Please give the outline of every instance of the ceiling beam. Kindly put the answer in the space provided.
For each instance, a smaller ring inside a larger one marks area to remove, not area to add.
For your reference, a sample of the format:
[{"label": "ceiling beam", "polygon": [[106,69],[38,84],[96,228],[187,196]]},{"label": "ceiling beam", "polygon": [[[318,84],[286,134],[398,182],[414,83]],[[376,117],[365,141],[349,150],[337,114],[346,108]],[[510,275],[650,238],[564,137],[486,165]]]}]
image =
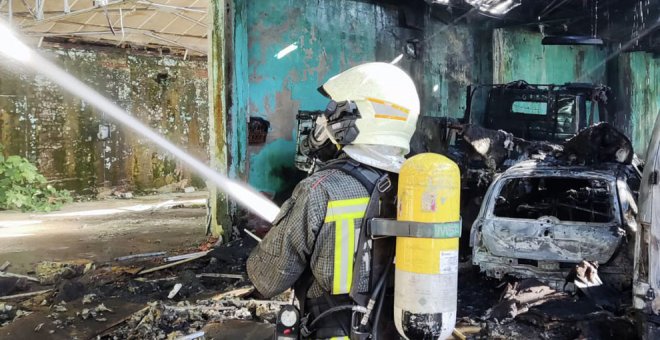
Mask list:
[{"label": "ceiling beam", "polygon": [[[189,48],[194,51],[203,51],[198,48],[187,46],[170,39],[174,39],[177,37],[183,37],[190,38],[205,39],[201,37],[197,36],[174,34],[165,33],[163,34],[155,32],[151,30],[131,28],[124,28],[126,34],[141,34],[163,41],[170,42],[182,47]],[[60,32],[25,32],[25,36],[38,37],[60,37],[69,35],[74,36],[99,34],[106,35],[112,35],[112,32],[108,30],[101,30],[97,31],[82,31]],[[105,28],[107,26],[98,25],[93,25],[94,27]]]},{"label": "ceiling beam", "polygon": [[[177,37],[181,37],[201,39],[205,39],[204,37],[196,35],[184,34],[180,34],[156,32],[155,31],[141,28],[127,27],[125,25],[124,29],[128,32],[128,31],[141,33],[146,32],[154,33],[164,35]],[[61,32],[43,32],[25,31],[23,35],[32,36],[40,36],[50,34],[52,33],[57,34],[64,34]],[[87,26],[100,29],[107,29],[107,25],[88,24]],[[71,31],[74,32],[86,32],[84,31]],[[62,22],[64,23],[73,24],[70,22]],[[83,25],[78,23],[72,23],[76,24]],[[112,34],[109,30],[106,31]]]},{"label": "ceiling beam", "polygon": [[[84,14],[96,12],[108,7],[113,7],[121,5],[124,5],[135,2],[137,0],[119,0],[107,4],[109,5],[101,7],[90,7],[74,11],[67,14],[57,15],[48,17],[42,20],[37,20],[28,23],[21,26],[21,28],[27,28],[39,25],[45,23],[60,21],[66,19]],[[27,9],[32,13],[29,8]]]},{"label": "ceiling beam", "polygon": [[151,1],[139,0],[137,2],[137,3],[142,4],[146,4],[163,10],[178,11],[185,11],[199,13],[204,13],[208,12],[206,8],[198,7],[188,7],[174,6],[156,3]]},{"label": "ceiling beam", "polygon": [[194,47],[179,43],[175,41],[162,37],[155,33],[146,32],[142,34],[158,40],[159,40],[190,50],[206,55],[208,51],[205,51],[196,47]]}]

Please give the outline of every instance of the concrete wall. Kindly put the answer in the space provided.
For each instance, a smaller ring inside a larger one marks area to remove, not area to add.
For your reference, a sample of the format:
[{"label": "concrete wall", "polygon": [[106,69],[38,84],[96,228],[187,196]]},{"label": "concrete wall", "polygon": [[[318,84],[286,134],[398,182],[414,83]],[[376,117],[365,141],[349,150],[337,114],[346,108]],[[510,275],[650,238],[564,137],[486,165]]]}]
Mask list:
[{"label": "concrete wall", "polygon": [[[465,103],[465,86],[474,81],[480,81],[481,67],[490,63],[489,57],[476,57],[482,50],[472,37],[474,32],[464,26],[448,26],[433,20],[421,8],[411,8],[404,11],[401,6],[378,5],[364,1],[337,0],[297,1],[268,0],[253,2],[240,0],[235,7],[246,6],[247,56],[248,67],[247,86],[248,100],[247,115],[266,118],[271,124],[266,144],[248,147],[249,182],[259,190],[272,194],[286,191],[293,184],[296,122],[295,117],[299,110],[321,110],[328,102],[315,90],[330,77],[360,63],[375,61],[391,61],[401,54],[407,41],[417,41],[418,58],[404,56],[398,65],[409,72],[415,81],[422,101],[422,114],[437,116],[462,116]],[[278,54],[289,46],[296,48],[286,55]],[[486,79],[490,80],[490,73],[486,73]],[[400,22],[403,16],[406,22]],[[240,41],[234,44],[240,47]]]},{"label": "concrete wall", "polygon": [[[96,187],[124,186],[130,189],[149,189],[191,178],[191,174],[177,162],[125,129],[110,122],[104,115],[77,98],[65,93],[42,77],[23,72],[18,75],[9,72],[10,64],[3,61],[0,71],[0,141],[5,147],[5,153],[22,155],[33,161],[46,176],[63,187],[85,193],[93,193]],[[205,61],[183,61],[175,58],[138,55],[117,49],[50,48],[43,51],[66,70],[92,86],[172,141],[187,148],[191,153],[204,160],[208,159],[207,71]],[[108,125],[111,138],[101,141],[98,136],[99,125]],[[196,180],[195,184],[202,186],[203,182]]]},{"label": "concrete wall", "polygon": [[422,114],[427,116],[463,118],[466,102],[466,87],[471,84],[478,83],[492,83],[492,71],[490,30],[481,30],[460,25],[446,25],[426,16],[426,21],[424,37],[424,52],[422,86],[418,88],[423,106]]},{"label": "concrete wall", "polygon": [[[320,110],[328,101],[315,91],[329,77],[357,64],[372,61],[390,61],[402,53],[407,41],[417,41],[418,56],[415,60],[406,56],[397,64],[408,71],[416,82],[422,103],[422,115],[461,117],[465,108],[466,86],[472,83],[504,83],[521,79],[534,83],[586,82],[612,84],[610,66],[605,61],[611,51],[606,47],[583,46],[542,46],[540,34],[520,29],[497,29],[492,31],[478,26],[448,25],[435,20],[422,9],[347,0],[320,0],[316,1],[266,0],[257,3],[244,0],[236,0],[237,15],[234,36],[235,64],[248,66],[235,72],[232,119],[253,116],[269,119],[271,126],[266,144],[246,147],[245,163],[236,164],[238,174],[244,170],[251,185],[264,192],[275,194],[285,191],[296,181],[293,163],[295,148],[295,115],[300,110]],[[647,56],[631,58],[630,62],[637,71],[629,73],[637,87],[632,103],[635,113],[646,107],[643,119],[650,120],[658,111],[645,103],[658,99],[657,90],[642,87],[646,74],[655,74],[657,85],[657,65]],[[243,124],[232,130],[232,139],[240,152],[245,135]],[[629,131],[638,147],[649,131]],[[641,65],[649,65],[655,71],[642,69]],[[630,108],[617,113],[623,117]],[[287,54],[282,53],[288,46],[292,50]],[[474,109],[480,109],[476,99]]]}]

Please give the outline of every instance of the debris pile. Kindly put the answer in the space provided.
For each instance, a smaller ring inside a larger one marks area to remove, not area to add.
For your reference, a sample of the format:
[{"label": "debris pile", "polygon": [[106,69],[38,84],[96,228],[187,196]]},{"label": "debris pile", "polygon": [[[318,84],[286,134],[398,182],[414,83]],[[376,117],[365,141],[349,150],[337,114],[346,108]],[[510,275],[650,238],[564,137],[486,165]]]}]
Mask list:
[{"label": "debris pile", "polygon": [[[538,339],[636,339],[637,335],[630,317],[625,314],[626,309],[631,305],[620,306],[616,309],[608,310],[591,298],[580,293],[574,294],[556,290],[535,279],[528,279],[506,283],[500,301],[486,312],[481,319],[483,321],[481,333],[491,339],[506,339],[515,338]],[[610,291],[615,297],[620,297],[625,294],[615,291]],[[585,264],[580,264],[576,267],[579,268]]]},{"label": "debris pile", "polygon": [[14,305],[8,303],[0,302],[0,326],[5,326],[18,317],[17,312],[18,312]]},{"label": "debris pile", "polygon": [[[245,259],[257,241],[246,235],[242,238],[216,248],[209,248],[208,244],[183,254],[168,257],[165,253],[146,256],[131,254],[106,264],[83,264],[78,261],[40,263],[33,276],[15,277],[1,277],[0,283],[13,288],[13,296],[0,298],[0,321],[0,337],[26,338],[51,335],[66,338],[91,339],[181,339],[213,338],[209,332],[234,328],[239,332],[259,331],[272,334],[273,324],[282,305],[293,302],[293,293],[288,291],[270,300],[259,300],[245,274]],[[602,292],[611,293],[598,276],[596,265],[586,262],[576,267],[573,276],[567,279],[579,289],[575,294],[553,289],[537,280],[511,281],[499,286],[499,281],[485,278],[466,261],[460,268],[458,325],[454,335],[456,339],[488,338],[493,339],[523,338],[540,339],[607,338],[602,334],[606,328],[622,340],[634,335],[630,321],[623,313],[630,301],[614,304],[598,302]],[[41,282],[53,282],[45,286]]]},{"label": "debris pile", "polygon": [[120,326],[115,330],[107,334],[107,338],[114,339],[136,338],[143,339],[171,339],[201,331],[206,324],[231,320],[252,320],[272,322],[279,308],[279,304],[270,302],[234,299],[217,301],[212,299],[198,300],[193,304],[187,301],[182,301],[174,305],[161,301],[150,302],[147,307],[133,314]]},{"label": "debris pile", "polygon": [[493,170],[506,168],[521,161],[531,159],[541,159],[549,162],[553,161],[577,165],[590,165],[608,162],[627,164],[632,162],[634,153],[631,141],[622,133],[608,123],[599,123],[581,131],[576,135],[561,144],[539,141],[530,141],[516,137],[511,133],[501,130],[491,130],[475,125],[467,125],[462,128],[462,136],[474,152],[483,158],[487,168]]},{"label": "debris pile", "polygon": [[37,264],[35,270],[37,277],[42,285],[50,285],[58,283],[63,279],[71,279],[80,276],[93,268],[93,263],[88,260],[78,260],[74,261],[58,262],[48,261],[44,261]]},{"label": "debris pile", "polygon": [[492,319],[501,322],[511,321],[520,314],[528,312],[533,307],[538,306],[551,301],[570,299],[567,293],[556,291],[543,283],[535,279],[528,279],[522,281],[507,283],[501,297],[501,301],[486,312],[486,319]]},{"label": "debris pile", "polygon": [[247,236],[212,249],[217,240],[212,239],[191,252],[170,256],[165,252],[120,256],[111,263],[94,263],[84,260],[58,262],[46,261],[38,263],[31,276],[0,271],[0,337],[24,338],[34,333],[57,334],[72,338],[122,339],[126,338],[153,339],[176,339],[199,332],[209,323],[231,320],[251,320],[262,323],[273,323],[281,305],[292,298],[290,292],[273,301],[255,300],[249,297],[254,291],[245,274],[245,261],[256,241]]}]

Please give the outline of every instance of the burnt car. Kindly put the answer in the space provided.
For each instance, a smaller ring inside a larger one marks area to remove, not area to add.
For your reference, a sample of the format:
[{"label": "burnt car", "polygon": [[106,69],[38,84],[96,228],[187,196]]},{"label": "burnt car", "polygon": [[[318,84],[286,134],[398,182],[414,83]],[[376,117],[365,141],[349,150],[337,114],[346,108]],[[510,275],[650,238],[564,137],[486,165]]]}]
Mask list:
[{"label": "burnt car", "polygon": [[592,261],[600,265],[599,274],[610,283],[622,288],[630,287],[632,281],[634,244],[637,231],[636,216],[636,194],[639,187],[639,174],[632,166],[619,163],[606,163],[590,166],[566,165],[529,159],[512,166],[494,180],[487,191],[477,217],[472,226],[470,236],[473,264],[478,266],[487,276],[500,279],[507,275],[522,278],[538,278],[556,288],[563,289],[569,271],[583,260]]}]

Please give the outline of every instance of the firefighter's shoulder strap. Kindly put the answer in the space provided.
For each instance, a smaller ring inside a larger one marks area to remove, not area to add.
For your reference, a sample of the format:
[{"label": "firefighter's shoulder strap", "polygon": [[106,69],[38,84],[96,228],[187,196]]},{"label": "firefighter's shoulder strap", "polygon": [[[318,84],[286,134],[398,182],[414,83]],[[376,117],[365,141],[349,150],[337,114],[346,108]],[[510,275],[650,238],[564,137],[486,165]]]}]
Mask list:
[{"label": "firefighter's shoulder strap", "polygon": [[[334,169],[339,170],[349,175],[359,181],[372,196],[375,188],[380,179],[385,174],[377,170],[363,165],[356,161],[349,158],[336,159],[325,164],[319,171],[331,170]],[[301,303],[301,310],[303,307],[306,295],[313,282],[313,276],[309,267],[307,268],[294,288],[298,299]],[[378,211],[373,213],[374,209],[371,198],[365,213],[362,225],[368,219],[378,217]],[[352,277],[355,279],[361,276],[355,275]],[[362,238],[358,239],[361,243]],[[353,284],[352,287],[358,286]],[[360,237],[363,235],[361,231]]]},{"label": "firefighter's shoulder strap", "polygon": [[[326,164],[321,170],[338,169],[356,179],[365,187],[370,194],[370,198],[363,218],[358,241],[358,248],[353,259],[363,259],[367,256],[370,257],[370,263],[366,269],[370,278],[369,283],[370,287],[369,292],[373,291],[374,286],[376,282],[373,278],[377,278],[381,276],[386,263],[379,263],[387,260],[388,256],[382,254],[389,254],[391,246],[391,240],[380,242],[374,242],[370,245],[366,244],[370,240],[367,225],[370,219],[377,217],[382,217],[380,209],[381,198],[392,189],[392,184],[391,180],[386,172],[367,166],[349,158],[342,158]],[[350,296],[358,305],[365,306],[370,298],[369,293],[365,294],[358,291],[359,286],[358,282],[364,272],[365,261],[356,261],[353,270],[353,281],[351,287]]]},{"label": "firefighter's shoulder strap", "polygon": [[[349,158],[344,158],[327,163],[320,171],[335,169],[339,170],[349,175],[359,181],[370,194],[370,199],[363,218],[358,241],[358,247],[355,259],[362,259],[366,252],[371,252],[372,248],[364,246],[369,239],[366,226],[368,220],[375,217],[379,217],[380,199],[383,194],[388,192],[391,188],[391,183],[389,177],[385,172],[369,167]],[[354,302],[361,306],[366,306],[370,298],[369,293],[359,293],[358,290],[361,270],[364,263],[363,261],[355,261],[353,268],[353,280],[349,295]],[[296,297],[300,303],[301,315],[305,315],[305,301],[307,293],[313,282],[313,276],[309,267],[294,287]],[[370,279],[370,288],[372,288],[376,280]],[[325,296],[326,300],[332,300],[328,293]],[[369,270],[371,278],[375,274],[373,270]],[[345,325],[342,326],[346,332]]]},{"label": "firefighter's shoulder strap", "polygon": [[[349,158],[343,158],[327,162],[319,171],[331,170],[334,169],[339,170],[351,176],[360,182],[371,195],[378,181],[383,175],[380,171],[363,165],[356,161]],[[313,283],[313,276],[310,269],[307,268],[294,288],[296,292],[296,296],[300,302],[305,300],[307,292]],[[364,220],[379,216],[367,214],[370,212],[369,206],[373,205],[370,202],[365,213]],[[360,276],[352,276],[355,278]]]},{"label": "firefighter's shoulder strap", "polygon": [[349,175],[357,180],[366,188],[367,192],[371,194],[379,180],[385,173],[372,167],[369,167],[349,158],[342,158],[327,163],[321,170],[326,170],[337,169]]}]

